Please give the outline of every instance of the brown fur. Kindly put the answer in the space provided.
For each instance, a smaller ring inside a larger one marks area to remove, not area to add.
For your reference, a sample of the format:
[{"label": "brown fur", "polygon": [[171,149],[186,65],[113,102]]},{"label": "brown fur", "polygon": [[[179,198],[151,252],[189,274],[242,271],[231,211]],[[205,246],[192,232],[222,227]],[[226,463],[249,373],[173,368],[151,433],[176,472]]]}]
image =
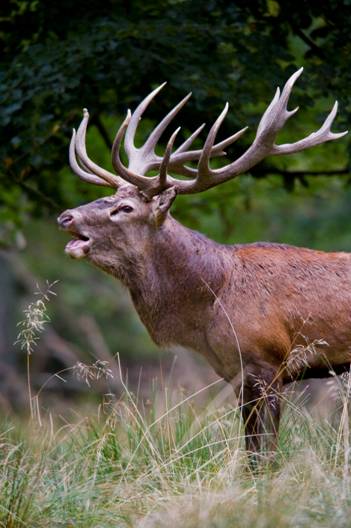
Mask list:
[{"label": "brown fur", "polygon": [[[236,390],[244,405],[243,414],[246,425],[248,450],[256,451],[260,449],[264,422],[270,433],[268,447],[275,448],[280,413],[278,394],[283,384],[304,376],[327,375],[333,366],[336,370],[348,368],[351,358],[351,255],[346,253],[329,253],[279,244],[262,243],[228,246],[219,244],[183,226],[169,215],[168,210],[174,198],[169,191],[148,201],[133,185],[125,185],[115,196],[93,202],[61,214],[59,224],[74,234],[83,234],[90,238],[87,257],[92,263],[121,280],[129,290],[137,312],[155,342],[160,345],[177,344],[196,351],[205,356],[219,376],[230,382],[239,381]],[[134,207],[132,212],[110,213],[124,204]],[[295,354],[294,364],[289,365]]]}]

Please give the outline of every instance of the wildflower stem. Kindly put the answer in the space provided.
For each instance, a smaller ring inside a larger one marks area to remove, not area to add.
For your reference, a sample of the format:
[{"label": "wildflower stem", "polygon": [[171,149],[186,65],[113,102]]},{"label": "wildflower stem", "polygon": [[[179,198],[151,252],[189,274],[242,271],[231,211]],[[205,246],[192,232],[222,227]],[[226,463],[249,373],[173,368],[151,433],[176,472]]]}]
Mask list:
[{"label": "wildflower stem", "polygon": [[20,329],[15,344],[20,344],[22,350],[26,351],[27,388],[28,392],[30,414],[32,420],[36,416],[40,425],[39,408],[39,404],[37,399],[35,403],[35,409],[34,406],[31,383],[31,378],[30,365],[31,367],[30,357],[37,344],[40,334],[44,331],[45,325],[50,319],[47,310],[47,304],[50,299],[50,295],[56,295],[51,288],[58,282],[56,281],[52,283],[46,282],[46,290],[42,290],[38,287],[35,294],[40,296],[35,302],[31,302],[24,310],[24,319],[17,324]]},{"label": "wildflower stem", "polygon": [[27,385],[28,393],[29,405],[31,417],[32,420],[34,416],[33,411],[32,393],[31,386],[30,366],[30,353],[31,352],[27,351],[27,362],[26,360],[27,368]]}]

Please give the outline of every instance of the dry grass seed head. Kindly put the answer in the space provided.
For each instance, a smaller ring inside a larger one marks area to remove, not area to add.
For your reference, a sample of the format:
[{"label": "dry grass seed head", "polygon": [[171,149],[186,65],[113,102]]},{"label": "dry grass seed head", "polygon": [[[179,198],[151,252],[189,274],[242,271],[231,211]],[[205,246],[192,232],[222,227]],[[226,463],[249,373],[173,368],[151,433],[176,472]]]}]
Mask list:
[{"label": "dry grass seed head", "polygon": [[328,342],[323,339],[316,339],[309,343],[304,344],[306,345],[299,344],[294,347],[291,351],[289,356],[286,362],[286,366],[287,372],[291,375],[298,373],[301,369],[310,367],[310,360],[316,355],[320,354],[319,348],[329,346]]},{"label": "dry grass seed head", "polygon": [[43,331],[46,323],[50,321],[50,318],[47,312],[47,305],[50,300],[50,296],[56,296],[56,293],[51,289],[56,285],[58,281],[50,283],[46,280],[46,289],[42,290],[38,284],[37,289],[34,294],[40,297],[37,300],[30,303],[24,310],[24,319],[17,324],[20,329],[16,339],[15,344],[20,344],[22,350],[26,350],[26,354],[32,354],[40,335]]},{"label": "dry grass seed head", "polygon": [[98,359],[93,364],[89,365],[79,361],[73,366],[73,372],[78,380],[84,381],[90,388],[90,382],[95,380],[106,379],[113,379],[113,374],[112,370],[109,365],[109,362]]}]

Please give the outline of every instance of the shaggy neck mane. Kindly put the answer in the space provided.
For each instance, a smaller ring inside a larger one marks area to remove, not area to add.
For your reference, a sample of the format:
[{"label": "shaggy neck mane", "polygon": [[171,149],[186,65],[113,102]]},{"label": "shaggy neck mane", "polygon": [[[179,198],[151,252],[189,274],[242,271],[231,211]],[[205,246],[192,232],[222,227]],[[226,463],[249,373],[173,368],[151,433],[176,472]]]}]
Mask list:
[{"label": "shaggy neck mane", "polygon": [[134,262],[130,262],[124,274],[126,285],[130,291],[132,299],[141,319],[156,342],[163,342],[163,327],[166,335],[172,334],[169,325],[176,325],[176,318],[174,314],[186,311],[187,322],[191,325],[194,314],[204,306],[212,303],[224,282],[225,272],[225,255],[223,251],[223,247],[202,235],[187,228],[169,216],[161,227],[155,234],[150,244],[145,247],[142,255],[137,254]]}]

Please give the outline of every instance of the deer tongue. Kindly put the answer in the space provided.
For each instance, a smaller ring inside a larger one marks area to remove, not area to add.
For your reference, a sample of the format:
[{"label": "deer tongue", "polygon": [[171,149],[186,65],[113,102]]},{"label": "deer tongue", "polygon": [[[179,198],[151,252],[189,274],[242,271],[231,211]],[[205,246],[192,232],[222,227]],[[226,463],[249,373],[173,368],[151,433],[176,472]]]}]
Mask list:
[{"label": "deer tongue", "polygon": [[83,258],[88,254],[90,245],[90,241],[89,239],[85,240],[79,239],[74,239],[70,241],[66,245],[65,249],[65,253],[72,257],[72,258],[79,259]]}]

